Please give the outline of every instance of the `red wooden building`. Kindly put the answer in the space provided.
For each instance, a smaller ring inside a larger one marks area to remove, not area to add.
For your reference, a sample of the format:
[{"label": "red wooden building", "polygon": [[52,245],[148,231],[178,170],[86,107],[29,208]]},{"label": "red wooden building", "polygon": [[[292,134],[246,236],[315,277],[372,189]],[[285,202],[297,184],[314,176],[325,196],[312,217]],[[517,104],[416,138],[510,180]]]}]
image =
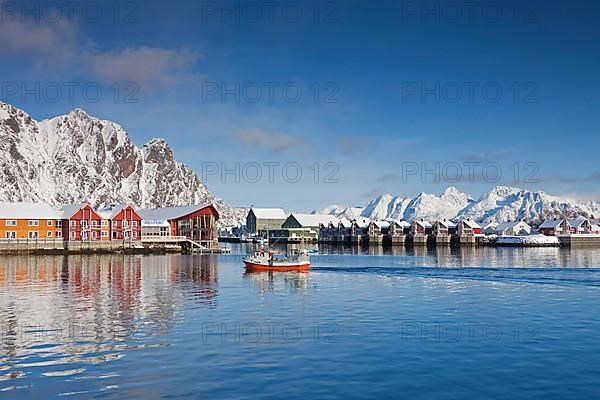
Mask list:
[{"label": "red wooden building", "polygon": [[137,241],[141,240],[142,234],[142,217],[137,213],[133,207],[129,205],[122,204],[120,205],[112,205],[103,209],[98,212],[104,219],[109,221],[110,229],[110,240],[130,240]]},{"label": "red wooden building", "polygon": [[110,240],[109,233],[110,229],[108,225],[108,221],[103,219],[89,204],[81,203],[64,206],[60,211],[62,212],[62,219],[63,239],[69,241],[83,241]]},{"label": "red wooden building", "polygon": [[540,226],[539,229],[541,233],[547,236],[553,236],[573,234],[592,234],[593,232],[591,221],[585,218],[581,218],[577,219],[571,219],[549,220],[544,221]]},{"label": "red wooden building", "polygon": [[473,221],[469,219],[464,219],[459,221],[458,225],[457,230],[459,236],[469,236],[480,235],[482,230],[480,225]]},{"label": "red wooden building", "polygon": [[427,221],[423,219],[419,220],[414,220],[411,226],[410,231],[413,236],[420,236],[429,235],[433,233],[433,225]]},{"label": "red wooden building", "polygon": [[555,236],[567,234],[569,233],[569,225],[566,219],[561,219],[559,220],[546,220],[540,225],[539,230],[543,235],[550,236]]},{"label": "red wooden building", "polygon": [[216,222],[219,220],[219,214],[215,207],[211,204],[204,204],[200,205],[182,206],[155,209],[138,210],[138,212],[145,222],[142,231],[143,236],[150,235],[155,235],[156,228],[160,228],[168,224],[171,236],[184,236],[189,239],[200,243],[206,246],[213,247],[218,245],[217,228]]}]

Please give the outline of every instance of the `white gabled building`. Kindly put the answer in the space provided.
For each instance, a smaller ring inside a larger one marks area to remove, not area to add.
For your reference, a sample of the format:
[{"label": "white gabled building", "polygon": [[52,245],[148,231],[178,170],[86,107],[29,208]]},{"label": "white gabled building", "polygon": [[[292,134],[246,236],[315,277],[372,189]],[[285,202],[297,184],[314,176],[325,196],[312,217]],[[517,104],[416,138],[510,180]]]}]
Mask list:
[{"label": "white gabled building", "polygon": [[496,234],[499,236],[518,236],[529,235],[531,232],[531,226],[523,221],[517,221],[515,222],[508,222],[500,223],[496,228]]},{"label": "white gabled building", "polygon": [[496,229],[498,225],[498,223],[494,222],[489,222],[488,224],[483,227],[483,231],[482,232],[486,235],[495,235],[496,233]]}]

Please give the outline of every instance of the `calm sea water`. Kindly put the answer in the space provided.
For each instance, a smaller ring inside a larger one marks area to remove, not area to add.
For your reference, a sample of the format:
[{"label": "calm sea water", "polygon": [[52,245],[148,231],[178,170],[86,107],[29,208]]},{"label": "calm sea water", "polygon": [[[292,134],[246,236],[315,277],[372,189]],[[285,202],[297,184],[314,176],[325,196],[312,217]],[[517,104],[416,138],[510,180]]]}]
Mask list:
[{"label": "calm sea water", "polygon": [[247,249],[235,245],[231,256],[134,256],[0,257],[0,398],[52,398],[57,397],[142,398],[421,398],[426,399],[485,398],[597,398],[600,393],[600,250],[470,248],[406,251],[402,249],[382,250],[321,249],[309,273],[246,274],[240,259]]}]

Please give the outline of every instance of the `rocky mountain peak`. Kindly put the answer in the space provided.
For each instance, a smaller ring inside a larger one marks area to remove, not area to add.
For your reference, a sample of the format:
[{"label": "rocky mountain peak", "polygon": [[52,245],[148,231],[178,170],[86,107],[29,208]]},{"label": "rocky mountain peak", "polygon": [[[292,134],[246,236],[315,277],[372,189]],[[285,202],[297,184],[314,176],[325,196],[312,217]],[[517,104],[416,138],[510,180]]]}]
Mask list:
[{"label": "rocky mountain peak", "polygon": [[165,139],[159,138],[152,138],[143,146],[144,152],[144,158],[146,162],[163,163],[166,161],[173,161],[173,153]]},{"label": "rocky mountain peak", "polygon": [[[82,119],[92,119],[90,115],[82,109],[80,108],[76,108],[72,110],[64,117],[70,118],[69,117],[73,118]],[[94,119],[96,119],[97,118],[93,118]]]},{"label": "rocky mountain peak", "polygon": [[484,197],[491,198],[502,198],[518,193],[522,191],[522,189],[514,187],[506,186],[495,186],[495,187],[485,194]]},{"label": "rocky mountain peak", "polygon": [[221,215],[221,224],[234,225],[243,218],[243,210],[237,210],[213,196],[192,169],[174,160],[172,151],[164,139],[152,139],[142,148],[136,146],[120,125],[111,121],[98,119],[81,109],[76,109],[65,115],[42,121],[35,121],[25,112],[5,103],[0,103],[0,167],[4,171],[0,178],[0,201],[34,201],[47,202],[55,206],[79,202],[89,202],[95,206],[101,206],[112,203],[129,203],[141,208],[207,203],[215,203]]}]

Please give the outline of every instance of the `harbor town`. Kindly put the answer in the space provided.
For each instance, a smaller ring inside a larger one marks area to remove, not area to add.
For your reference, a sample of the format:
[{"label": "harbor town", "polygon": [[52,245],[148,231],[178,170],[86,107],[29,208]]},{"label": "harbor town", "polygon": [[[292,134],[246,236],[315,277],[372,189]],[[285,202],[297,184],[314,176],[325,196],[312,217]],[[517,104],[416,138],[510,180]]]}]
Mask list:
[{"label": "harbor town", "polygon": [[249,242],[291,244],[315,244],[370,246],[480,246],[485,245],[526,246],[600,246],[600,224],[586,218],[548,220],[536,226],[523,221],[482,224],[469,219],[428,221],[421,219],[410,222],[397,220],[372,220],[362,217],[350,219],[318,214],[286,213],[280,208],[250,208],[246,218],[246,224],[231,228],[218,226],[219,213],[213,204],[205,204],[149,209],[137,209],[131,205],[115,204],[97,209],[86,203],[66,205],[57,209],[43,203],[17,203],[1,202],[0,207],[0,253],[100,252],[173,251],[211,253],[228,252],[227,248],[219,246],[219,242]]},{"label": "harbor town", "polygon": [[0,253],[43,253],[66,252],[72,253],[161,251],[173,251],[215,253],[228,251],[219,247],[217,222],[220,214],[213,205],[207,204],[149,209],[135,209],[132,205],[116,204],[97,209],[86,203],[66,205],[58,209],[43,203],[16,203],[0,202]]},{"label": "harbor town", "polygon": [[316,243],[344,245],[391,246],[416,246],[495,245],[535,247],[542,246],[578,246],[583,245],[600,246],[600,223],[586,218],[575,218],[548,220],[536,225],[521,221],[479,223],[469,219],[453,221],[445,220],[430,221],[419,219],[411,222],[399,220],[371,220],[365,217],[347,218],[338,218],[331,215],[294,213],[286,214],[282,208],[253,208],[249,210],[246,220],[246,225],[235,229],[221,230],[221,240],[240,241],[267,241],[271,243]]}]

